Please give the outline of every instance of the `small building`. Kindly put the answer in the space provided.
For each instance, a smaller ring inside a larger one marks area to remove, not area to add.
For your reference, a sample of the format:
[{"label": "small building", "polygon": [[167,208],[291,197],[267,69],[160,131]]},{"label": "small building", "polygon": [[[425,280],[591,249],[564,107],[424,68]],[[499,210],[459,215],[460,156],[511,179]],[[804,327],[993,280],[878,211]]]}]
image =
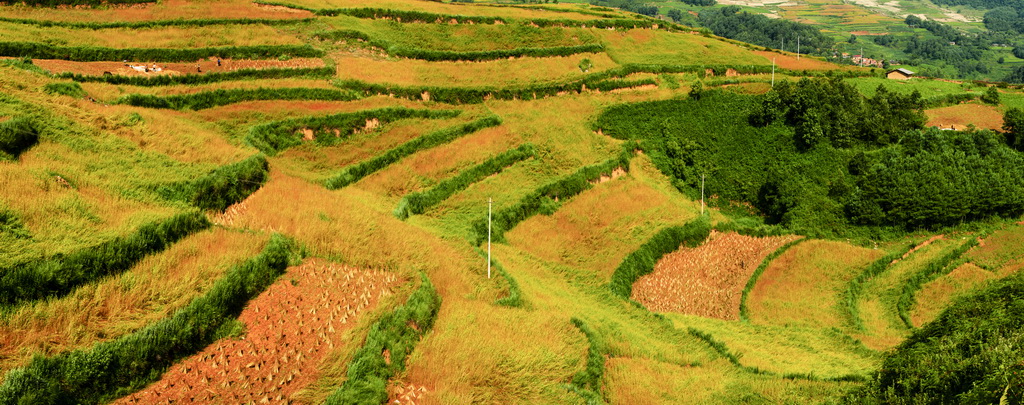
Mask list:
[{"label": "small building", "polygon": [[915,73],[906,69],[902,68],[892,70],[888,71],[886,77],[889,79],[902,80],[906,80],[912,77]]}]

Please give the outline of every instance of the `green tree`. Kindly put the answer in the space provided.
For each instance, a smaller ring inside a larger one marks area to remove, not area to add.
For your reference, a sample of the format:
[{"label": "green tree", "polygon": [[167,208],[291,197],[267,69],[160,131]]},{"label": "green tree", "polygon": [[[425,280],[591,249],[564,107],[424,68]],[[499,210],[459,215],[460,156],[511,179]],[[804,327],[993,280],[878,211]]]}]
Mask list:
[{"label": "green tree", "polygon": [[682,20],[683,16],[681,11],[677,9],[673,9],[668,11],[667,16],[673,20],[673,21],[678,23]]},{"label": "green tree", "polygon": [[980,97],[981,101],[987,104],[995,105],[999,104],[1000,100],[1000,95],[997,88],[995,86],[991,86],[986,89],[984,94]]},{"label": "green tree", "polygon": [[1004,121],[1002,128],[1005,134],[1008,145],[1020,151],[1024,151],[1024,111],[1019,108],[1011,108],[1005,112],[1003,119]]}]

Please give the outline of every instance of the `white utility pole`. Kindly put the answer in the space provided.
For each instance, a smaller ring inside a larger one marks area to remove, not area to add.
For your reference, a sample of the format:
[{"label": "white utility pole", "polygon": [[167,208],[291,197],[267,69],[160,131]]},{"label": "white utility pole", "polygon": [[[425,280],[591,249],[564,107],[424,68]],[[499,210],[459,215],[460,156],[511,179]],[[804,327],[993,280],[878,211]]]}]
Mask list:
[{"label": "white utility pole", "polygon": [[491,277],[491,236],[492,204],[492,200],[490,197],[488,200],[488,246],[487,265],[487,269],[488,279],[492,278]]},{"label": "white utility pole", "polygon": [[775,58],[773,57],[772,73],[771,82],[771,87],[774,88],[775,74]]},{"label": "white utility pole", "polygon": [[797,42],[797,55],[798,61],[800,58],[800,38],[798,35]]},{"label": "white utility pole", "polygon": [[702,174],[701,193],[701,215],[705,214],[704,213],[705,207],[705,176],[706,175]]}]

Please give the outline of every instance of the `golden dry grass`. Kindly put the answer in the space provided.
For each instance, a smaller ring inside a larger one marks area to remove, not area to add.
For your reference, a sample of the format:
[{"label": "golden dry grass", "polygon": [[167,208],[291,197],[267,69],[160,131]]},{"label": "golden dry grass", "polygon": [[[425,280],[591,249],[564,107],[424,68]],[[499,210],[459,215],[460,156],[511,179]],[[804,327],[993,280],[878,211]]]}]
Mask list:
[{"label": "golden dry grass", "polygon": [[296,45],[302,43],[297,37],[275,27],[264,25],[217,25],[201,27],[163,27],[144,29],[75,29],[55,27],[42,27],[31,25],[0,22],[0,35],[5,41],[24,42],[40,42],[60,46],[87,46],[117,48],[193,48],[231,46],[270,45]]},{"label": "golden dry grass", "polygon": [[68,296],[24,306],[16,310],[0,322],[0,370],[5,371],[23,365],[35,354],[51,355],[119,337],[169,315],[203,293],[229,268],[255,255],[261,250],[267,239],[264,235],[218,229],[214,229],[195,234],[180,241],[165,251],[145,258],[126,272],[80,288]]},{"label": "golden dry grass", "polygon": [[749,51],[752,53],[761,56],[771,63],[774,58],[777,67],[782,69],[803,70],[866,70],[863,68],[853,66],[839,65],[827,62],[814,57],[806,56],[802,56],[798,59],[796,55],[787,53],[786,54],[766,51]]},{"label": "golden dry grass", "polygon": [[854,278],[866,266],[883,255],[882,251],[859,247],[840,242],[819,240],[812,240],[795,246],[773,261],[761,276],[750,293],[747,301],[751,321],[760,324],[787,326],[822,327],[841,327],[843,322],[836,308],[840,301],[840,294],[850,280]]},{"label": "golden dry grass", "polygon": [[1024,244],[1024,226],[1018,224],[1007,229],[999,230],[980,241],[979,245],[967,252],[965,256],[969,261],[985,268],[999,270],[1011,263],[1020,261],[1024,256],[1024,252],[1021,248]]},{"label": "golden dry grass", "polygon": [[616,63],[605,54],[581,54],[559,57],[502,59],[498,60],[475,62],[462,61],[448,62],[433,62],[405,59],[385,59],[360,56],[349,53],[331,55],[338,65],[338,76],[342,78],[409,86],[477,87],[490,86],[500,87],[509,86],[521,86],[541,82],[558,82],[581,78],[586,74],[578,67],[582,59],[590,59],[594,66],[589,72],[593,73],[616,67]]},{"label": "golden dry grass", "polygon": [[261,7],[248,0],[191,1],[187,0],[165,0],[158,2],[122,7],[115,6],[107,8],[55,8],[12,6],[0,6],[0,17],[19,18],[50,21],[97,22],[122,21],[140,21],[211,18],[251,18],[284,19],[307,18],[312,17],[312,13],[299,10],[270,7]]},{"label": "golden dry grass", "polygon": [[227,81],[203,85],[188,85],[154,86],[149,87],[141,86],[117,85],[95,82],[81,83],[82,88],[92,97],[107,102],[112,102],[122,96],[130,94],[140,94],[162,96],[184,95],[223,89],[293,88],[315,88],[336,89],[329,81],[321,79],[308,79],[290,78],[286,79],[247,80]]},{"label": "golden dry grass", "polygon": [[971,263],[967,263],[958,267],[948,274],[942,276],[935,280],[924,285],[920,291],[915,295],[916,301],[910,312],[912,322],[916,327],[920,327],[934,319],[956,298],[964,295],[978,288],[986,282],[998,277],[994,273],[983,269]]},{"label": "golden dry grass", "polygon": [[770,65],[771,61],[744,48],[722,40],[702,36],[698,34],[680,34],[657,30],[638,29],[626,31],[604,30],[592,30],[606,42],[608,55],[615,61],[621,64],[632,63],[653,63],[672,65],[702,65],[711,60],[720,65]]},{"label": "golden dry grass", "polygon": [[971,124],[980,129],[988,129],[1000,131],[1003,123],[1003,118],[1002,113],[997,106],[984,105],[976,102],[925,110],[928,120],[926,126],[937,126],[940,128],[954,128],[958,130],[966,129]]},{"label": "golden dry grass", "polygon": [[[479,5],[452,3],[426,2],[404,0],[291,0],[290,4],[314,8],[351,8],[364,7],[420,11],[432,13],[472,16],[498,16],[515,19],[534,18],[590,20],[599,17],[569,12],[556,12],[536,9],[517,7],[490,7],[486,5]],[[575,5],[556,5],[557,7],[572,11]]]}]

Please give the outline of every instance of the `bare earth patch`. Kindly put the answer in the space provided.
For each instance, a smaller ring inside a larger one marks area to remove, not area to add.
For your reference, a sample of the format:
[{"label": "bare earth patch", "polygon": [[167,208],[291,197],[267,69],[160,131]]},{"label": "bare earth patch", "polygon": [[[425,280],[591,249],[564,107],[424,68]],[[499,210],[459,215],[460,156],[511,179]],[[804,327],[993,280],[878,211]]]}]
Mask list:
[{"label": "bare earth patch", "polygon": [[1001,112],[997,107],[975,103],[963,104],[926,110],[925,112],[928,118],[926,126],[936,126],[942,129],[948,129],[952,127],[957,130],[962,130],[967,128],[968,124],[972,124],[981,129],[1001,130],[1003,118]]},{"label": "bare earth patch", "polygon": [[766,256],[790,241],[796,240],[800,236],[788,236],[757,238],[731,233],[713,232],[706,243],[696,248],[684,248],[665,256],[656,264],[654,272],[640,278],[634,285],[632,298],[643,304],[651,310],[659,312],[678,312],[700,316],[731,320],[739,319],[739,308],[742,291],[750,277]]},{"label": "bare earth patch", "polygon": [[246,325],[247,331],[243,337],[221,339],[201,352],[174,365],[160,380],[141,391],[116,402],[122,404],[182,403],[187,402],[216,403],[234,403],[281,402],[289,400],[290,396],[316,379],[320,362],[334,347],[344,331],[352,327],[356,318],[377,304],[380,298],[390,295],[399,282],[393,274],[376,271],[365,271],[312,258],[299,266],[292,267],[261,295],[249,303],[238,319]]}]

